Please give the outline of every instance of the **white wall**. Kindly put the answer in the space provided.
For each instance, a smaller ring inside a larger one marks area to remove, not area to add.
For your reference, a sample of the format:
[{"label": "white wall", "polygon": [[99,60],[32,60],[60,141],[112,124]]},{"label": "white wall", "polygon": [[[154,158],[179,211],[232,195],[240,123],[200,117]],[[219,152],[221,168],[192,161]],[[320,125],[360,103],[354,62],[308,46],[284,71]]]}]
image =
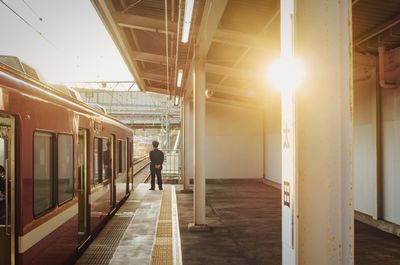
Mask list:
[{"label": "white wall", "polygon": [[262,178],[263,167],[262,124],[262,114],[261,110],[217,103],[207,102],[206,109],[206,177],[210,179]]},{"label": "white wall", "polygon": [[374,131],[376,128],[374,121],[374,106],[373,101],[376,100],[374,96],[376,88],[376,57],[355,54],[354,67],[354,172],[355,208],[356,210],[372,216],[374,208],[374,197],[375,181],[377,176],[376,167],[376,150],[374,145],[376,144],[374,137],[376,137]]},{"label": "white wall", "polygon": [[400,183],[400,90],[383,89],[382,94],[382,117],[383,121],[382,128],[382,154],[383,158],[382,165],[382,190],[383,196],[382,200],[383,204],[383,219],[395,223],[400,224],[400,195],[399,191]]},{"label": "white wall", "polygon": [[272,91],[268,94],[266,102],[264,118],[265,122],[265,142],[264,140],[265,148],[265,178],[279,184],[281,183],[281,165],[282,161],[281,146],[281,102],[280,93],[276,91]]},{"label": "white wall", "polygon": [[[382,196],[383,210],[382,208],[383,219],[400,225],[400,194],[399,190],[400,184],[400,88],[395,89],[382,89],[381,99],[382,97],[382,161]],[[388,81],[400,83],[400,48],[387,53],[386,57],[385,74]]]},{"label": "white wall", "polygon": [[[356,53],[355,58],[355,64],[354,79],[355,81],[354,92],[354,163],[355,209],[369,215],[373,215],[376,201],[375,193],[377,182],[377,172],[376,168],[377,162],[374,138],[374,130],[376,130],[374,123],[374,92],[377,76],[376,57],[362,56]],[[382,186],[381,192],[382,206],[382,218],[387,221],[398,224],[400,224],[400,193],[397,191],[400,186],[400,88],[390,89],[385,89],[379,88],[381,100],[380,99],[381,111],[380,117],[381,135],[381,170],[380,170]],[[395,49],[386,53],[385,58],[385,73],[386,81],[400,83],[400,49]]]}]

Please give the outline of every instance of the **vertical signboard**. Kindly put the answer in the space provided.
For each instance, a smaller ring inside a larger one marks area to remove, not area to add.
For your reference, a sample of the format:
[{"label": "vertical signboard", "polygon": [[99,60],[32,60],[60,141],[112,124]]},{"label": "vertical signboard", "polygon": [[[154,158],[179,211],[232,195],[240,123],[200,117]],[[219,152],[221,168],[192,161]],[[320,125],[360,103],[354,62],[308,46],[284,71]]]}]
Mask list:
[{"label": "vertical signboard", "polygon": [[[294,95],[293,86],[282,87],[281,97],[282,119],[282,171],[282,237],[283,265],[293,265],[297,264],[296,251],[296,212],[297,204],[295,195],[296,191],[296,159],[295,126]],[[281,0],[281,59],[284,61],[293,58],[294,36],[294,0]],[[286,78],[292,78],[290,75]]]}]

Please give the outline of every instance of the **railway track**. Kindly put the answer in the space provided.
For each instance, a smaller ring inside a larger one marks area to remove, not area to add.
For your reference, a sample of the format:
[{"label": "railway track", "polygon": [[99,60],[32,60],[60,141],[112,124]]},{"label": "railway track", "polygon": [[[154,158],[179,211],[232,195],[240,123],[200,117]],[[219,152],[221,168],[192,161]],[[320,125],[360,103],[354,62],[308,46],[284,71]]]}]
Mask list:
[{"label": "railway track", "polygon": [[150,175],[149,171],[144,170],[149,167],[148,166],[150,163],[150,161],[148,157],[146,155],[145,157],[139,158],[135,160],[134,161],[134,166],[133,181],[134,185],[136,185],[140,183],[146,183]]},{"label": "railway track", "polygon": [[136,158],[135,157],[133,161],[134,165],[135,165],[149,158],[147,157],[149,156],[144,156],[142,157]]}]

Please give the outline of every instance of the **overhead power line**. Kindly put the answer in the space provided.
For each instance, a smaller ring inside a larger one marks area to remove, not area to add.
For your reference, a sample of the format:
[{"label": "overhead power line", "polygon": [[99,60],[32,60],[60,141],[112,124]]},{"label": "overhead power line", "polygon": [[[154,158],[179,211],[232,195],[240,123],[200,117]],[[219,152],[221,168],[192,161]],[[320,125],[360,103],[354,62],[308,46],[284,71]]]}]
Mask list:
[{"label": "overhead power line", "polygon": [[22,0],[23,2],[31,11],[40,21],[43,21],[43,18],[39,15],[38,14],[25,0]]},{"label": "overhead power line", "polygon": [[24,18],[17,12],[8,5],[4,0],[0,0],[1,3],[5,6],[21,20],[29,27],[38,34],[42,38],[53,47],[56,49],[58,48],[49,40],[49,39],[44,36],[44,34],[37,29]]}]

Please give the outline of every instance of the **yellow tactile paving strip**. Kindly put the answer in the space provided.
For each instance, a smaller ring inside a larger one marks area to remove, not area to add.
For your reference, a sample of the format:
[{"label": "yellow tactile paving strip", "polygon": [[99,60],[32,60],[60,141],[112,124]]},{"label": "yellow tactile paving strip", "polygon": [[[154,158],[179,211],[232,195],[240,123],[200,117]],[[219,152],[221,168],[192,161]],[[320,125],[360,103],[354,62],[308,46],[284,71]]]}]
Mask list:
[{"label": "yellow tactile paving strip", "polygon": [[171,192],[171,188],[169,185],[165,185],[162,197],[159,217],[157,227],[155,240],[152,253],[151,265],[168,265],[173,264],[173,238],[172,215]]}]

